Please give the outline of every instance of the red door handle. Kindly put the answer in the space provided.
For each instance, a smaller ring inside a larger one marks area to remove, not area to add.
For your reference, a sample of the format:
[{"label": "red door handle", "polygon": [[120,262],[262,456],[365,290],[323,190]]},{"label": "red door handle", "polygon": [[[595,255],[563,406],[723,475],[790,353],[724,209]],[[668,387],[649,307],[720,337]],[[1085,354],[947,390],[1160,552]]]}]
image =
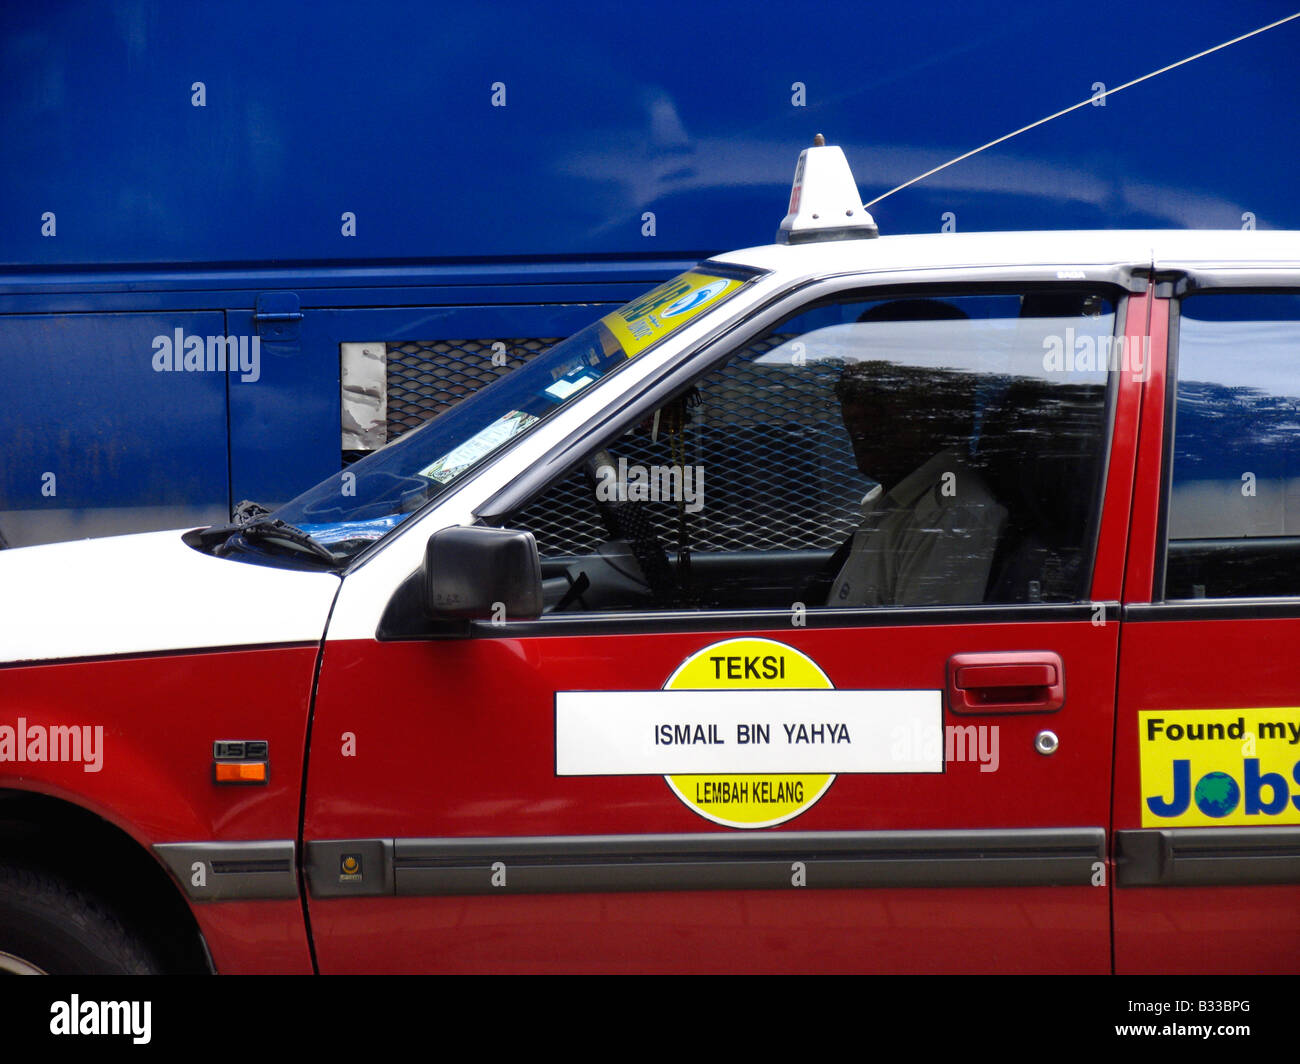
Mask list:
[{"label": "red door handle", "polygon": [[1065,694],[1063,665],[1059,654],[1052,652],[995,652],[956,654],[948,660],[947,694],[951,712],[963,714],[990,714],[1055,712],[1063,706]]}]

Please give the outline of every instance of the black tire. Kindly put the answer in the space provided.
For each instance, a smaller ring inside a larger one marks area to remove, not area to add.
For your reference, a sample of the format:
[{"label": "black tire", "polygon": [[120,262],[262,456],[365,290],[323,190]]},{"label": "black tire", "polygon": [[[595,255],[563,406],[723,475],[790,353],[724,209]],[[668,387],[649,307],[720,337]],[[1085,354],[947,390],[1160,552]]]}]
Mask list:
[{"label": "black tire", "polygon": [[160,971],[149,948],[125,927],[111,909],[91,895],[36,866],[0,862],[0,974],[90,975],[95,974],[148,974]]}]

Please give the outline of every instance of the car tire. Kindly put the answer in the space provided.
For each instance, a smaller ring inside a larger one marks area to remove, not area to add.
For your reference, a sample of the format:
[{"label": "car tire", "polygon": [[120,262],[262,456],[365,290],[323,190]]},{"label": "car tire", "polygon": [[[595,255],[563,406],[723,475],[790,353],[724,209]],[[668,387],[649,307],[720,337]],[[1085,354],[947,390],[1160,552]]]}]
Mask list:
[{"label": "car tire", "polygon": [[121,922],[113,911],[96,897],[36,866],[0,862],[0,974],[90,975],[95,974],[149,974],[160,970],[149,948]]}]

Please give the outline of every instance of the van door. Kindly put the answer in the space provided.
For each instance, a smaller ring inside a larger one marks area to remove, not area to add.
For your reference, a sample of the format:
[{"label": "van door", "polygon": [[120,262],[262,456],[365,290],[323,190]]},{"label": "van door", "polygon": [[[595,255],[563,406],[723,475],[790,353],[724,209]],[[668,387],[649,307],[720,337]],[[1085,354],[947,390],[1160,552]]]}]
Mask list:
[{"label": "van door", "polygon": [[0,544],[14,547],[224,521],[227,516],[227,457],[225,323],[220,312],[181,311],[160,313],[0,314],[0,372],[7,401],[0,405],[0,438],[5,441],[0,473]]}]

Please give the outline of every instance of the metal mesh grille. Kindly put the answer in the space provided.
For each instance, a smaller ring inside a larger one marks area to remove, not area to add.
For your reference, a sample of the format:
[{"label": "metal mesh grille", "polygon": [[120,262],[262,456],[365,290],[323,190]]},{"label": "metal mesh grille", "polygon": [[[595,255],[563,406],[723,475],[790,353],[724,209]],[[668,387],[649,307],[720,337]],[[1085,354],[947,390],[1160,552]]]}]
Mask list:
[{"label": "metal mesh grille", "polygon": [[553,346],[559,340],[551,338],[515,338],[498,340],[486,339],[414,341],[387,344],[387,438],[390,442],[445,410],[463,398]]},{"label": "metal mesh grille", "polygon": [[[693,410],[682,440],[683,457],[675,457],[666,432],[652,442],[648,426],[622,437],[611,449],[613,456],[644,467],[684,464],[703,468],[703,508],[689,517],[689,543],[693,551],[828,549],[837,547],[858,524],[858,504],[871,483],[858,472],[833,390],[841,368],[811,364],[794,371],[788,366],[755,365],[755,359],[790,337],[774,335],[758,342],[700,383],[701,404]],[[387,345],[387,432],[391,441],[552,346],[557,339],[414,341]],[[544,558],[589,553],[610,536],[601,519],[587,477],[579,471],[517,515],[511,524],[534,532]],[[678,542],[679,507],[674,501],[644,503],[664,546],[672,550]]]},{"label": "metal mesh grille", "polygon": [[[858,526],[860,501],[871,483],[858,471],[833,389],[841,370],[839,366],[757,366],[754,359],[789,338],[775,335],[757,343],[699,383],[700,400],[683,435],[684,463],[702,469],[702,509],[687,516],[691,551],[734,551],[834,549]],[[550,490],[511,522],[534,533],[543,557],[589,553],[609,536],[596,508],[593,487],[580,471]],[[645,426],[610,445],[611,456],[645,468],[681,463],[664,432],[654,442]],[[643,503],[666,549],[675,549],[679,533],[679,505],[673,501]]]}]

